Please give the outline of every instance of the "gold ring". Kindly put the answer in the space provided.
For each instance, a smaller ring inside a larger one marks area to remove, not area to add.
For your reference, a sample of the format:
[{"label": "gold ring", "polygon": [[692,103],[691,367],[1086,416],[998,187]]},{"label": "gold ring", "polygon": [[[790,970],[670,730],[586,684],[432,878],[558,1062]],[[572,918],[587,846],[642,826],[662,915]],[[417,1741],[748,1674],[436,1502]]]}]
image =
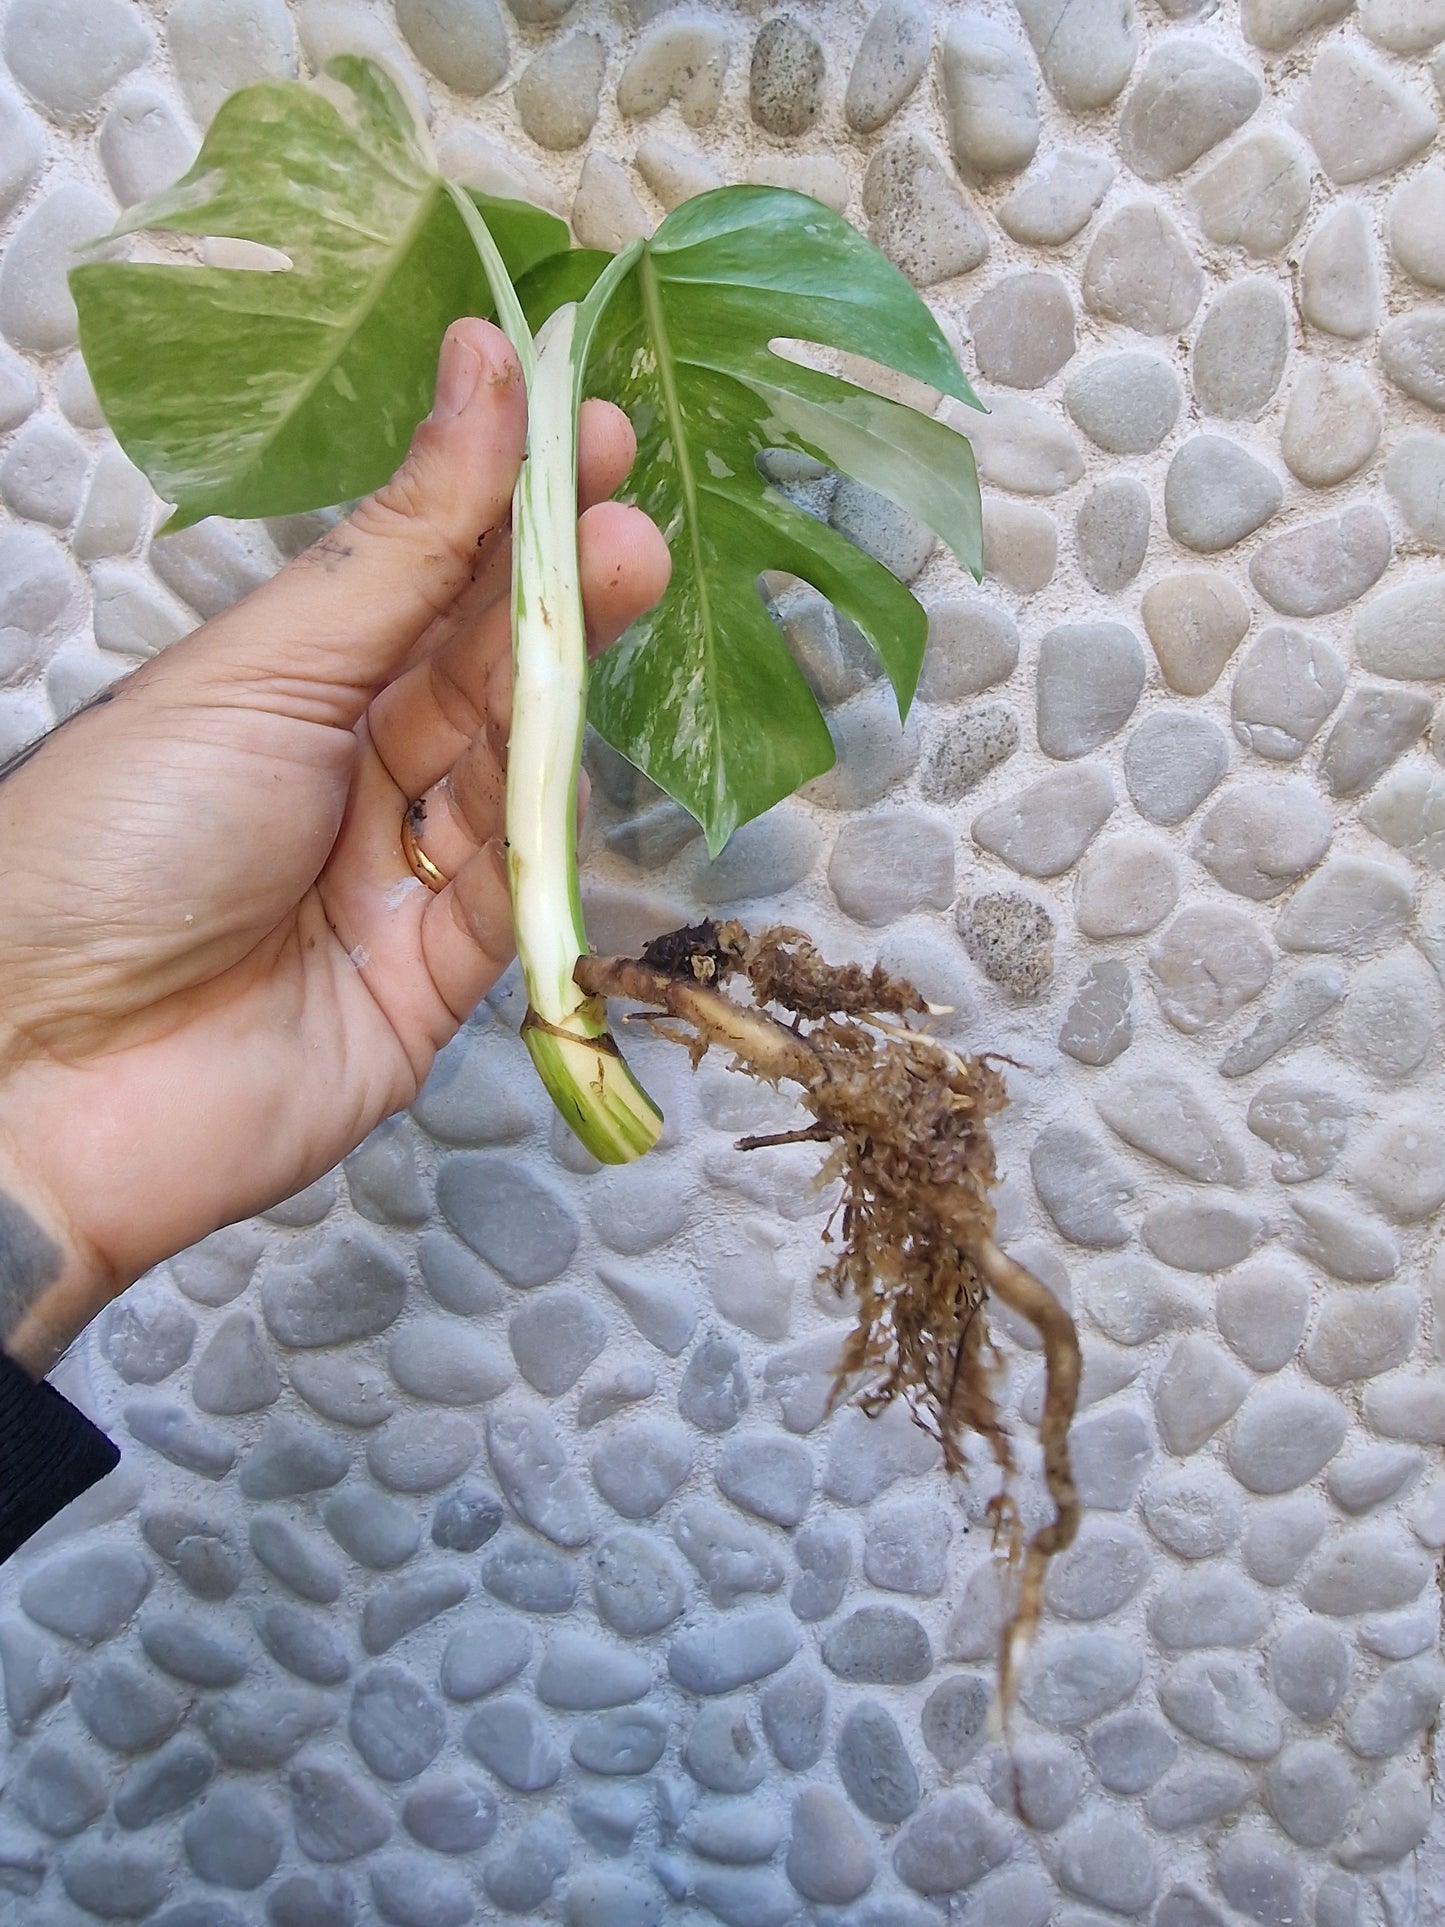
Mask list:
[{"label": "gold ring", "polygon": [[400,838],[402,852],[412,873],[433,893],[439,893],[447,887],[450,880],[423,850],[417,838],[417,828],[425,819],[424,805],[418,801],[409,807],[403,819]]}]

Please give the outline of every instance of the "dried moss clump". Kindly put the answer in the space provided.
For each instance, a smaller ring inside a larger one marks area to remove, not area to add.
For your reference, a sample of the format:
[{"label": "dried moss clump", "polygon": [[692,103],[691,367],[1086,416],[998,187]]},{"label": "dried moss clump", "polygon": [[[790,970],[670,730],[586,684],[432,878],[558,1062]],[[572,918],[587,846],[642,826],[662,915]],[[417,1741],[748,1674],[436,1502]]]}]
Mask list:
[{"label": "dried moss clump", "polygon": [[[776,926],[753,938],[737,923],[707,923],[660,938],[637,959],[584,959],[576,973],[588,993],[641,1003],[652,1018],[680,1020],[695,1064],[711,1045],[728,1050],[742,1069],[773,1084],[795,1083],[814,1122],[797,1132],[742,1140],[741,1149],[812,1140],[829,1147],[820,1177],[841,1183],[842,1201],[826,1237],[840,1247],[829,1274],[856,1306],[856,1323],[842,1351],[837,1390],[855,1386],[870,1409],[902,1397],[918,1422],[938,1438],[951,1471],[964,1466],[966,1436],[981,1434],[1006,1472],[1013,1464],[990,1389],[986,1301],[991,1294],[1035,1326],[1044,1347],[1047,1387],[1040,1437],[1054,1517],[1025,1544],[1006,1509],[998,1518],[1019,1569],[1018,1603],[1000,1653],[1000,1698],[1008,1706],[1020,1653],[1037,1623],[1047,1562],[1073,1540],[1079,1510],[1067,1453],[1080,1369],[1077,1338],[1069,1314],[1045,1287],[997,1246],[991,1191],[997,1176],[988,1122],[1007,1102],[997,1060],[954,1053],[908,1021],[929,1009],[916,988],[880,969],[828,965],[803,933]],[[741,977],[753,999],[745,1006],[721,987]]]}]

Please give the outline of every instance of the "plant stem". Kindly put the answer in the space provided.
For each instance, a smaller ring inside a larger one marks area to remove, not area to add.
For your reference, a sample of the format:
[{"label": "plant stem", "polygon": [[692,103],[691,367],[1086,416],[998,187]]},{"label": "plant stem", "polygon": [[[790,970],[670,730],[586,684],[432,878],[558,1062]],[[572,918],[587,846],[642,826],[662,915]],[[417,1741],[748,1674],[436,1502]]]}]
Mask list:
[{"label": "plant stem", "polygon": [[506,803],[507,862],[515,936],[530,1002],[522,1033],[537,1071],[562,1115],[589,1151],[603,1163],[627,1163],[653,1146],[661,1130],[662,1115],[633,1076],[607,1028],[605,1001],[580,991],[572,973],[587,950],[576,864],[577,793],[585,712],[587,657],[577,544],[577,438],[583,376],[593,325],[607,297],[635,258],[636,249],[612,261],[581,308],[569,303],[552,313],[535,342],[492,236],[465,191],[449,183],[449,191],[482,259],[502,326],[518,353],[528,388],[528,436],[512,506],[513,713],[508,752]]}]

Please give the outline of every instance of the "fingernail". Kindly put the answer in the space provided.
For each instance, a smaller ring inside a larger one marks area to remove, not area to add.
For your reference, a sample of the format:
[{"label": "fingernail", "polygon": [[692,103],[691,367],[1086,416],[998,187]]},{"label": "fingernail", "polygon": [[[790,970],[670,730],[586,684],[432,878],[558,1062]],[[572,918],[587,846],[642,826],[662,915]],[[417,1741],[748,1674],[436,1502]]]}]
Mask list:
[{"label": "fingernail", "polygon": [[476,352],[464,338],[453,332],[445,337],[440,357],[434,405],[432,414],[434,421],[452,420],[464,410],[476,392],[481,372],[481,362]]}]

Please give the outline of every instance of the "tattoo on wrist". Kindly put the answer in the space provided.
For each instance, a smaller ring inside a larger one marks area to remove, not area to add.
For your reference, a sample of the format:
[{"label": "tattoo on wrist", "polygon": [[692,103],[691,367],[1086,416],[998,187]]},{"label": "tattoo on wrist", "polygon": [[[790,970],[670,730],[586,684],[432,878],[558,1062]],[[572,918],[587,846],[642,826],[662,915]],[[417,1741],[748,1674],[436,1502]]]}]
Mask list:
[{"label": "tattoo on wrist", "polygon": [[44,1291],[60,1278],[62,1267],[62,1251],[21,1205],[0,1191],[0,1346],[10,1339]]}]

